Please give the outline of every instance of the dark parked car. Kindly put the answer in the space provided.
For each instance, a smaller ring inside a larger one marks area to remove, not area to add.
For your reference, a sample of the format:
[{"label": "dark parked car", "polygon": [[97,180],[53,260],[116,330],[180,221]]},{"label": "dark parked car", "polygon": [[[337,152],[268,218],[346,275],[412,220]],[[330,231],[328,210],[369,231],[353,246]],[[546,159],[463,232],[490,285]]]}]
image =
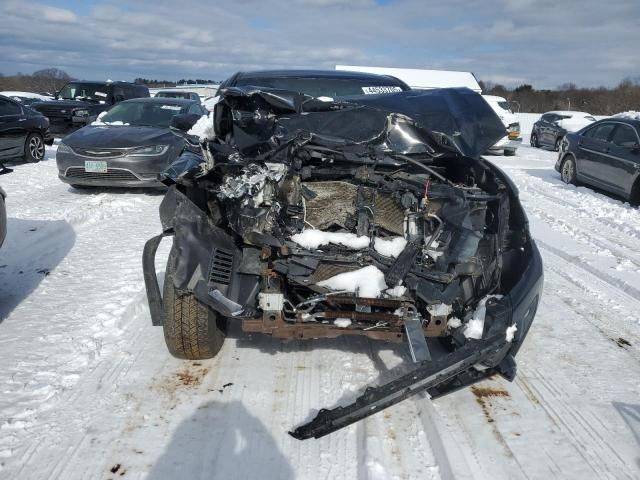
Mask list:
[{"label": "dark parked car", "polygon": [[74,81],[65,85],[56,96],[55,100],[31,103],[31,106],[49,118],[51,125],[51,131],[55,134],[65,134],[86,126],[96,119],[101,112],[109,110],[112,106],[122,101],[130,99],[149,97],[149,90],[146,86],[125,82],[104,82]]},{"label": "dark parked car", "polygon": [[157,98],[178,98],[192,100],[200,103],[200,98],[198,94],[194,92],[184,91],[168,90],[158,92],[155,96]]},{"label": "dark parked car", "polygon": [[597,120],[590,114],[585,112],[565,111],[554,111],[543,114],[539,120],[534,123],[530,139],[530,145],[537,148],[543,147],[559,151],[562,139],[567,133],[574,132]]},{"label": "dark parked car", "polygon": [[609,118],[597,122],[575,133],[568,134],[563,141],[555,168],[561,175],[562,180],[567,183],[582,183],[591,185],[621,196],[637,206],[640,202],[640,120],[617,118]]},{"label": "dark parked car", "polygon": [[183,147],[184,139],[170,130],[172,121],[176,115],[189,115],[194,121],[208,113],[200,104],[190,100],[157,98],[146,98],[124,101],[115,106],[98,121],[65,137],[58,146],[56,158],[60,180],[75,186],[107,186],[136,187],[163,186],[157,180],[157,176],[179,155]]},{"label": "dark parked car", "polygon": [[[513,182],[501,170],[480,156],[505,135],[504,125],[481,96],[465,88],[413,92],[397,79],[369,74],[310,72],[243,73],[225,84],[215,108],[212,125],[215,135],[194,151],[188,147],[164,175],[169,188],[159,210],[164,232],[145,244],[143,266],[152,322],[163,327],[167,347],[174,356],[191,360],[214,357],[223,346],[226,320],[240,323],[242,330],[298,340],[354,335],[395,342],[405,341],[416,365],[412,371],[383,386],[368,389],[353,404],[320,412],[314,420],[290,433],[296,438],[320,437],[392,405],[421,390],[438,397],[498,373],[512,381],[517,371],[514,357],[524,341],[536,313],[543,283],[542,262]],[[163,236],[174,236],[161,296],[155,272],[155,252]]]},{"label": "dark parked car", "polygon": [[45,154],[45,143],[52,144],[53,138],[49,132],[49,120],[38,112],[16,101],[0,95],[0,161],[20,157],[29,162],[36,162],[42,160]]}]

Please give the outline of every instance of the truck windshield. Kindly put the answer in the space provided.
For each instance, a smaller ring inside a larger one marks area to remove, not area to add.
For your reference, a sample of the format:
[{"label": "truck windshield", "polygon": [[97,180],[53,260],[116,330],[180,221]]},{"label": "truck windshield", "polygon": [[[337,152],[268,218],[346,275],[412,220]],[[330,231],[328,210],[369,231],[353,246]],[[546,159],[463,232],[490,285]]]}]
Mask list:
[{"label": "truck windshield", "polygon": [[69,83],[63,87],[58,96],[59,98],[67,100],[85,100],[102,101],[106,103],[108,100],[108,89],[106,85],[102,84],[74,83]]},{"label": "truck windshield", "polygon": [[326,78],[296,77],[242,77],[235,82],[235,86],[248,86],[265,87],[286,90],[302,93],[314,97],[341,97],[400,92],[406,89],[391,79],[360,79]]}]

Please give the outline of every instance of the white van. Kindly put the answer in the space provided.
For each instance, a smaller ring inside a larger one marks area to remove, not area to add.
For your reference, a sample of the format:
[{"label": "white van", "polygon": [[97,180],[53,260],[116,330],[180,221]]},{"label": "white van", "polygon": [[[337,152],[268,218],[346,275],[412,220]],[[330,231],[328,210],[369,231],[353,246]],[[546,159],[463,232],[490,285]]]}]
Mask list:
[{"label": "white van", "polygon": [[493,146],[489,149],[491,153],[502,153],[506,156],[513,156],[522,142],[522,138],[520,132],[520,124],[515,114],[511,111],[509,103],[503,97],[488,95],[481,95],[493,109],[503,123],[508,133]]}]

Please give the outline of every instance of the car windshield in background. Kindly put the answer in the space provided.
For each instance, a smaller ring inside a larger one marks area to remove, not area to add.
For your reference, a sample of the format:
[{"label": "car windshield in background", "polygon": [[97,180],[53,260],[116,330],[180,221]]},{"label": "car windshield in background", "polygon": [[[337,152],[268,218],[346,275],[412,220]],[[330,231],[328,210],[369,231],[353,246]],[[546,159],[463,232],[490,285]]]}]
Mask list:
[{"label": "car windshield in background", "polygon": [[100,120],[105,123],[121,122],[125,124],[141,126],[150,126],[162,128],[168,128],[174,115],[186,112],[187,107],[177,105],[147,102],[125,102],[117,105],[110,110],[105,116]]},{"label": "car windshield in background", "polygon": [[104,84],[75,84],[71,83],[64,86],[58,95],[60,99],[71,100],[83,100],[106,101],[108,96],[107,89]]},{"label": "car windshield in background", "polygon": [[238,79],[235,83],[236,86],[252,86],[273,88],[298,92],[315,97],[339,97],[393,93],[403,91],[402,87],[390,80],[364,79],[320,78],[296,78],[288,77],[278,78],[244,77]]},{"label": "car windshield in background", "polygon": [[159,92],[156,96],[156,97],[161,98],[175,98],[186,99],[190,99],[190,94],[186,92]]}]

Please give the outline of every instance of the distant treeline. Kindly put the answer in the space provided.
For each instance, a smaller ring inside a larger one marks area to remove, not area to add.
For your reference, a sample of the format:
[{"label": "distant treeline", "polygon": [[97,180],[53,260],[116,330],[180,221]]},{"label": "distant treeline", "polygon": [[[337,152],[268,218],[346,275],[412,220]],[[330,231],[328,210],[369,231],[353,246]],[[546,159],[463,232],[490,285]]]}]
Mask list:
[{"label": "distant treeline", "polygon": [[503,97],[510,101],[514,112],[533,113],[541,113],[554,110],[570,110],[585,111],[595,115],[610,115],[631,110],[640,111],[640,79],[626,79],[614,88],[579,88],[573,83],[564,84],[553,90],[537,90],[530,85],[524,84],[512,89],[507,88],[502,85],[479,81],[485,94],[495,95]]},{"label": "distant treeline", "polygon": [[55,68],[48,68],[37,71],[30,75],[19,73],[12,76],[4,76],[0,73],[0,91],[23,91],[39,93],[53,93],[61,89],[66,83],[72,79],[66,72]]},{"label": "distant treeline", "polygon": [[148,87],[152,88],[156,88],[174,86],[188,84],[203,84],[220,83],[213,80],[197,79],[181,79],[177,81],[162,80],[142,78],[135,78],[134,83],[146,85]]}]

